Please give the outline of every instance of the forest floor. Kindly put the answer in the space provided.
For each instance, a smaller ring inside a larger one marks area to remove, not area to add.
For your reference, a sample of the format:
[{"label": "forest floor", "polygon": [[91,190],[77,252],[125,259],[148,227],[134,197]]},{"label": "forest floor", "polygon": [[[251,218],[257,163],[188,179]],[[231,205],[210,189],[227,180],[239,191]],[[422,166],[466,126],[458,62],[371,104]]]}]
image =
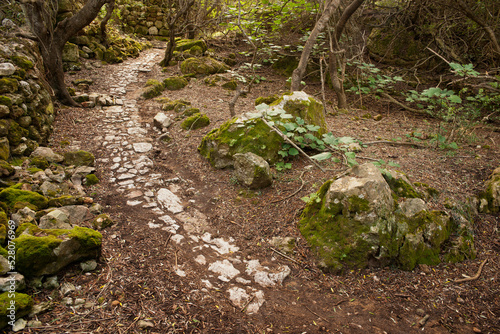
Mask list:
[{"label": "forest floor", "polygon": [[[86,299],[89,307],[76,309],[62,305],[59,294],[39,293],[35,298],[37,302],[53,300],[55,309],[38,317],[45,326],[24,331],[34,333],[321,333],[496,333],[500,332],[500,268],[499,217],[481,214],[474,223],[477,258],[454,264],[444,263],[434,267],[420,266],[410,272],[388,267],[356,270],[340,275],[324,273],[316,267],[316,259],[297,229],[298,218],[305,204],[300,198],[316,191],[324,182],[346,169],[340,164],[324,163],[329,172],[321,172],[302,157],[295,159],[291,170],[278,171],[273,168],[274,185],[260,191],[250,191],[236,183],[231,171],[214,169],[196,150],[203,136],[230,118],[228,104],[235,92],[205,85],[202,79],[193,79],[183,90],[163,92],[162,97],[187,100],[210,117],[210,127],[192,131],[181,130],[178,122],[168,128],[173,141],[169,143],[158,141],[159,132],[153,128],[153,118],[160,110],[160,102],[139,98],[146,81],[180,74],[179,66],[173,66],[163,73],[159,64],[164,50],[160,45],[120,64],[89,67],[67,79],[93,79],[90,92],[118,95],[125,102],[122,110],[63,108],[57,116],[51,147],[62,152],[61,141],[70,141],[71,147],[91,151],[96,157],[97,174],[101,182],[93,187],[90,194],[117,223],[103,232],[103,251],[98,270],[85,275],[75,265],[60,275],[60,282],[71,282],[78,287],[73,297]],[[359,156],[396,162],[411,181],[425,183],[441,192],[431,205],[440,210],[446,198],[462,202],[479,193],[486,179],[499,164],[500,133],[481,127],[470,128],[456,151],[439,149],[427,139],[438,131],[439,122],[426,116],[412,114],[385,102],[365,98],[354,103],[348,113],[334,113],[330,104],[327,125],[335,136],[349,136],[365,142],[401,138],[420,133],[422,147],[380,144],[366,146]],[[122,163],[137,151],[126,152],[133,137],[153,146],[141,155],[152,161],[146,183],[120,181],[114,157],[122,151]],[[252,111],[256,97],[286,92],[285,79],[268,67],[258,73],[268,79],[253,87],[250,93],[236,102],[236,113]],[[245,268],[257,260],[268,276],[284,274],[282,283],[263,286]],[[169,189],[182,207],[165,219],[166,203],[162,206],[154,200],[162,189]],[[275,251],[269,240],[277,236],[296,238],[296,248],[285,257]],[[463,283],[453,283],[464,275],[474,276],[484,260],[488,260],[478,279]],[[321,84],[309,83],[304,90],[320,99]],[[212,45],[220,55],[234,52],[230,46]],[[217,271],[215,264],[228,266],[234,275]],[[335,101],[333,92],[327,89],[326,100]],[[378,122],[366,115],[382,115]],[[358,158],[361,163],[371,160]]]}]

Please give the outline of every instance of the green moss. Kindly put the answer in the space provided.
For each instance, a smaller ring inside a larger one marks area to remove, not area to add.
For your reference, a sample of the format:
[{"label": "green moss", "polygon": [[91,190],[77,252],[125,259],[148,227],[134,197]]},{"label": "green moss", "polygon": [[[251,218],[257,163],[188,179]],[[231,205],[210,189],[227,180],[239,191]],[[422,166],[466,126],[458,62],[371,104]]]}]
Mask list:
[{"label": "green moss", "polygon": [[193,116],[193,115],[201,113],[199,108],[189,108],[185,110],[184,110],[180,116],[176,117],[176,119],[183,119],[187,117]]},{"label": "green moss", "polygon": [[225,89],[232,90],[236,90],[238,85],[237,81],[233,79],[223,84],[222,85],[221,87]]},{"label": "green moss", "polygon": [[274,102],[280,99],[280,98],[278,95],[274,94],[266,97],[258,97],[255,101],[255,106],[257,106],[263,103],[270,105]]},{"label": "green moss", "polygon": [[41,157],[36,157],[32,158],[29,165],[32,166],[34,166],[40,169],[44,170],[49,167],[49,163],[48,162],[45,158]]},{"label": "green moss", "polygon": [[183,112],[187,107],[191,105],[191,102],[180,99],[178,100],[170,101],[163,103],[162,108],[162,110],[168,111],[172,110],[176,112]]},{"label": "green moss", "polygon": [[0,160],[0,177],[5,176],[9,176],[14,174],[15,173],[15,169],[8,163],[4,160]]},{"label": "green moss", "polygon": [[394,177],[388,170],[383,170],[382,173],[383,176],[386,181],[391,189],[397,196],[405,198],[422,198],[423,196],[414,189],[412,185],[407,182],[401,177]]},{"label": "green moss", "polygon": [[188,85],[188,81],[186,78],[182,77],[170,77],[163,80],[163,86],[168,90],[179,90],[183,88]]},{"label": "green moss", "polygon": [[222,79],[223,78],[219,75],[213,75],[204,79],[204,83],[208,85],[209,86],[217,86],[217,83],[221,81]]},{"label": "green moss", "polygon": [[225,72],[230,67],[209,57],[202,57],[200,58],[189,58],[185,60],[181,64],[181,72],[184,74],[198,74],[205,75]]},{"label": "green moss", "polygon": [[[241,153],[252,152],[262,157],[271,164],[274,164],[279,158],[278,152],[281,148],[283,140],[280,136],[273,131],[270,131],[269,127],[260,119],[253,119],[246,121],[242,124],[237,122],[235,118],[223,124],[220,128],[212,130],[203,138],[198,150],[202,156],[206,157],[215,168],[223,168],[232,165],[232,156],[237,153]],[[226,163],[219,163],[224,160]]]},{"label": "green moss", "polygon": [[198,50],[202,50],[200,54],[206,51],[207,47],[206,43],[202,40],[182,39],[176,41],[175,51],[181,51],[190,50],[194,47],[198,48],[196,49]]},{"label": "green moss", "polygon": [[85,176],[85,183],[87,186],[91,186],[99,183],[99,180],[95,174],[89,174]]},{"label": "green moss", "polygon": [[21,202],[26,202],[31,204],[35,206],[39,210],[46,208],[48,204],[48,199],[41,195],[37,193],[30,191],[23,190],[12,188],[14,187],[10,187],[5,189],[0,192],[0,200],[6,203],[10,208],[14,208],[16,203]]},{"label": "green moss", "polygon": [[13,102],[12,104],[12,99],[9,97],[4,95],[0,95],[0,104],[3,105],[10,106],[8,107],[12,106]]},{"label": "green moss", "polygon": [[188,53],[195,56],[202,55],[204,51],[200,46],[199,46],[196,45],[189,49]]},{"label": "green moss", "polygon": [[[305,120],[306,124],[313,124],[321,127],[317,132],[313,133],[320,138],[323,134],[327,133],[327,127],[324,115],[323,108],[322,104],[310,97],[307,101],[301,100],[289,100],[284,104],[283,109],[295,117],[299,117]],[[273,105],[279,103],[279,100],[273,103]]]},{"label": "green moss", "polygon": [[151,85],[146,88],[142,94],[142,98],[143,97],[146,99],[148,99],[161,95],[164,89],[164,85],[161,83],[155,80],[153,80],[157,83],[149,82]]},{"label": "green moss", "polygon": [[434,188],[429,186],[428,184],[419,182],[415,182],[414,185],[415,186],[423,189],[423,190],[427,195],[428,198],[435,198],[439,196],[440,192]]},{"label": "green moss", "polygon": [[199,113],[197,113],[185,119],[181,124],[181,128],[185,130],[195,130],[204,127],[208,126],[210,123],[210,121],[207,115]]},{"label": "green moss", "polygon": [[21,142],[23,137],[28,137],[29,133],[30,132],[26,129],[22,128],[18,123],[12,120],[10,120],[9,125],[9,132],[7,136],[8,139],[11,146],[18,146]]},{"label": "green moss", "polygon": [[106,214],[100,214],[92,220],[92,225],[95,229],[102,230],[115,224],[110,217]]},{"label": "green moss", "polygon": [[64,156],[64,164],[68,165],[79,166],[94,166],[95,160],[95,159],[92,153],[86,151],[80,150],[78,151],[74,151],[65,153]]},{"label": "green moss", "polygon": [[0,81],[0,94],[9,93],[13,93],[17,92],[18,88],[18,81],[12,78],[1,78]]},{"label": "green moss", "polygon": [[161,84],[158,80],[154,79],[148,79],[146,83],[146,87],[150,86],[159,85]]},{"label": "green moss", "polygon": [[[17,237],[14,241],[16,245],[16,267],[19,272],[28,277],[38,276],[46,273],[48,266],[55,266],[56,262],[61,261],[67,264],[84,257],[95,257],[100,250],[102,242],[102,235],[98,232],[91,229],[76,226],[72,229],[41,229],[32,224],[24,224],[20,226],[16,232]],[[66,258],[67,254],[63,254],[65,251],[54,253],[54,251],[63,241],[71,238],[74,242],[72,246],[79,256],[74,256],[70,259]]]},{"label": "green moss", "polygon": [[28,168],[27,170],[30,174],[34,174],[38,172],[43,171],[44,170],[36,167],[30,167],[32,168]]},{"label": "green moss", "polygon": [[[33,299],[29,295],[15,292],[13,293],[5,292],[0,295],[0,329],[6,327],[9,323],[12,320],[21,318],[29,314],[34,304]],[[12,303],[13,300],[14,309],[11,313],[10,307]],[[13,319],[6,317],[11,314],[14,314]]]},{"label": "green moss", "polygon": [[25,70],[28,70],[34,68],[34,65],[32,61],[26,57],[17,55],[15,55],[9,58],[14,62],[14,64],[17,66]]},{"label": "green moss", "polygon": [[49,199],[48,206],[51,207],[58,207],[72,205],[79,204],[83,204],[83,201],[78,198],[75,197],[70,195],[65,195],[55,198],[53,198]]},{"label": "green moss", "polygon": [[347,199],[348,205],[348,210],[353,213],[359,213],[365,211],[369,211],[370,209],[369,201],[358,196],[352,196]]}]

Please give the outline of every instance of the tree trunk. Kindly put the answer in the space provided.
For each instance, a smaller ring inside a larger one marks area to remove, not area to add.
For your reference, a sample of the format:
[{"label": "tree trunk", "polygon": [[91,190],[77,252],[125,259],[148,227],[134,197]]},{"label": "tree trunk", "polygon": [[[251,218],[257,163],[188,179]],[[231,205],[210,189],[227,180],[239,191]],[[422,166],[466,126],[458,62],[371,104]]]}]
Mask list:
[{"label": "tree trunk", "polygon": [[85,3],[84,7],[72,16],[54,25],[56,20],[58,0],[20,0],[26,14],[26,18],[34,34],[37,38],[40,48],[46,74],[49,83],[54,91],[56,98],[64,104],[72,106],[80,106],[71,97],[68,92],[64,79],[64,73],[62,59],[62,54],[63,48],[67,41],[95,19],[103,5],[113,0],[89,0]]},{"label": "tree trunk", "polygon": [[[338,109],[347,109],[347,101],[343,85],[345,68],[345,52],[340,49],[339,41],[346,24],[349,19],[365,0],[353,0],[343,12],[335,27],[335,32],[334,36],[330,38],[329,67],[329,69],[332,85],[338,99]],[[339,79],[338,72],[339,68],[341,71],[341,76]]]},{"label": "tree trunk", "polygon": [[330,18],[339,5],[341,0],[330,0],[325,6],[325,8],[321,16],[316,23],[313,29],[304,46],[298,66],[293,72],[292,74],[291,91],[296,91],[300,89],[300,84],[305,72],[307,65],[309,57],[316,42],[317,37],[323,30],[327,24]]},{"label": "tree trunk", "polygon": [[109,42],[107,36],[106,30],[106,26],[108,22],[112,15],[115,5],[115,0],[110,0],[110,1],[107,5],[107,10],[106,15],[100,24],[101,38],[101,39],[103,43],[107,48],[109,46]]}]

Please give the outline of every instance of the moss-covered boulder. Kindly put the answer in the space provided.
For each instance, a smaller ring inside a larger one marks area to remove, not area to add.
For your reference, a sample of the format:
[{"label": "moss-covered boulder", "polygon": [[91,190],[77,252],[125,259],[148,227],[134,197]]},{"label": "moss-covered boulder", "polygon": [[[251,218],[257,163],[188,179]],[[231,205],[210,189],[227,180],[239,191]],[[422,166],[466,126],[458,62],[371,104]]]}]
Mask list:
[{"label": "moss-covered boulder", "polygon": [[86,151],[80,150],[78,151],[74,151],[65,153],[64,156],[64,161],[63,161],[65,165],[72,165],[76,167],[81,166],[94,166],[95,160],[94,155],[91,153]]},{"label": "moss-covered boulder", "polygon": [[201,51],[200,54],[206,51],[207,47],[206,43],[202,40],[188,39],[180,39],[176,41],[175,51],[185,51],[190,50],[194,48]]},{"label": "moss-covered boulder", "polygon": [[238,85],[238,82],[236,80],[232,79],[232,80],[226,82],[221,85],[222,88],[229,90],[236,90]]},{"label": "moss-covered boulder", "polygon": [[99,181],[98,177],[94,174],[89,174],[85,176],[85,180],[84,183],[86,186],[90,186],[95,185],[99,183]]},{"label": "moss-covered boulder", "polygon": [[269,163],[275,163],[279,158],[278,152],[281,148],[283,140],[277,133],[273,132],[263,120],[259,118],[253,118],[249,119],[245,118],[235,118],[226,122],[220,127],[209,132],[203,139],[198,149],[201,155],[207,158],[215,168],[223,168],[233,166],[233,156],[238,153],[252,152],[262,157]]},{"label": "moss-covered boulder", "polygon": [[314,134],[321,138],[322,135],[328,132],[322,103],[318,101],[313,97],[302,91],[296,91],[291,94],[285,94],[280,98],[271,103],[270,107],[271,110],[276,109],[282,109],[295,118],[300,117],[308,124],[318,126],[320,127]]},{"label": "moss-covered boulder", "polygon": [[[428,211],[420,198],[410,198],[398,204],[397,197],[377,167],[371,164],[352,167],[347,177],[327,181],[318,192],[308,197],[308,203],[301,216],[299,224],[300,231],[320,260],[319,264],[325,271],[340,272],[348,269],[375,266],[395,265],[405,270],[411,270],[418,264],[436,265],[443,260],[459,260],[446,255],[456,251],[459,244],[466,257],[473,258],[475,254],[473,241],[466,228],[458,226],[445,211]],[[463,242],[457,243],[460,238],[468,238],[469,244]]]},{"label": "moss-covered boulder", "polygon": [[100,214],[92,220],[91,224],[95,229],[102,230],[106,228],[114,225],[116,223],[106,214]]},{"label": "moss-covered boulder", "polygon": [[19,85],[17,80],[13,78],[7,77],[5,78],[1,78],[0,81],[0,94],[11,93],[13,93],[17,92]]},{"label": "moss-covered boulder", "polygon": [[9,163],[4,160],[0,159],[0,177],[5,177],[13,175],[15,172],[14,168]]},{"label": "moss-covered boulder", "polygon": [[79,60],[79,49],[77,45],[69,42],[67,42],[63,48],[62,59],[65,62],[78,62]]},{"label": "moss-covered boulder", "polygon": [[185,130],[194,130],[208,126],[210,124],[210,120],[207,115],[201,113],[197,113],[195,114],[190,116],[185,119],[181,124],[181,128]]},{"label": "moss-covered boulder", "polygon": [[5,292],[0,295],[0,330],[8,325],[13,326],[16,320],[25,316],[30,313],[34,304],[33,299],[29,295],[21,293],[14,292],[14,293],[9,292]]},{"label": "moss-covered boulder", "polygon": [[176,113],[182,112],[188,108],[191,104],[191,102],[181,99],[177,99],[179,100],[175,100],[169,101],[171,100],[165,101],[161,101],[163,102],[162,106],[162,110],[167,111],[173,111],[178,112]]},{"label": "moss-covered boulder", "polygon": [[480,201],[480,206],[479,208],[481,212],[492,213],[498,213],[500,210],[500,166],[494,170],[492,174],[485,184],[485,190],[481,193],[479,197]]},{"label": "moss-covered boulder", "polygon": [[234,174],[238,181],[244,185],[252,189],[259,189],[269,187],[272,183],[272,177],[269,165],[262,157],[250,152],[242,154],[240,153],[234,155],[234,166],[235,170]]},{"label": "moss-covered boulder", "polygon": [[102,235],[97,231],[90,229],[76,226],[72,229],[41,229],[34,225],[30,224],[23,224],[18,229],[17,233],[20,234],[14,241],[16,246],[16,269],[25,276],[30,277],[55,274],[60,270],[71,263],[91,258],[96,258],[100,255],[102,239]]},{"label": "moss-covered boulder", "polygon": [[185,78],[176,76],[177,77],[171,77],[164,79],[163,84],[164,88],[168,90],[179,90],[187,86],[189,81]]},{"label": "moss-covered boulder", "polygon": [[209,57],[202,57],[200,58],[189,58],[185,60],[181,63],[181,72],[184,74],[209,75],[209,74],[222,73],[230,69],[227,65]]},{"label": "moss-covered boulder", "polygon": [[151,99],[151,98],[159,96],[164,91],[165,87],[162,83],[156,80],[149,80],[147,84],[147,86],[144,90],[142,94],[142,97],[146,99]]},{"label": "moss-covered boulder", "polygon": [[0,159],[3,160],[8,160],[10,156],[10,144],[8,139],[4,137],[2,138],[0,138]]},{"label": "moss-covered boulder", "polygon": [[25,190],[17,189],[17,186],[13,186],[5,189],[0,192],[0,201],[5,203],[9,208],[14,209],[17,203],[28,203],[34,206],[38,210],[45,209],[48,204],[48,199],[45,197],[35,192]]}]

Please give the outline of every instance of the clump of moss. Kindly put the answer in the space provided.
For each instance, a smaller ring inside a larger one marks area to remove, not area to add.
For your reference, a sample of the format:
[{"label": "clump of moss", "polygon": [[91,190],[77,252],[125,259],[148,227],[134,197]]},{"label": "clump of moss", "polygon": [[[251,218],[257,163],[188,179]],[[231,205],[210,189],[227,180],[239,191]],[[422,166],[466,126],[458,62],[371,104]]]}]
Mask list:
[{"label": "clump of moss", "polygon": [[85,183],[87,186],[91,186],[99,183],[99,180],[95,174],[89,174],[85,176]]},{"label": "clump of moss", "polygon": [[155,80],[148,81],[149,85],[148,85],[142,95],[145,99],[148,99],[161,95],[164,89],[164,85],[158,81],[156,80]]},{"label": "clump of moss", "polygon": [[[6,327],[10,320],[7,316],[11,314],[15,315],[15,319],[22,318],[30,313],[34,304],[33,299],[29,295],[21,293],[14,292],[13,299],[10,292],[5,292],[0,295],[0,329]],[[14,310],[10,310],[11,301],[15,302],[14,303]]]},{"label": "clump of moss", "polygon": [[29,165],[32,166],[34,166],[42,170],[44,170],[49,167],[49,163],[48,162],[45,158],[41,157],[36,157],[32,158]]},{"label": "clump of moss", "polygon": [[181,127],[182,129],[187,130],[195,130],[204,127],[208,126],[210,123],[210,121],[207,115],[201,113],[197,113],[187,118],[182,122]]},{"label": "clump of moss", "polygon": [[204,52],[207,50],[207,46],[205,42],[203,40],[185,39],[180,39],[176,41],[176,44],[175,51],[184,51],[192,49],[193,47],[197,47],[198,48]]},{"label": "clump of moss", "polygon": [[106,228],[114,225],[116,223],[106,214],[100,214],[92,220],[92,225],[95,229],[102,230]]},{"label": "clump of moss", "polygon": [[278,95],[274,94],[266,97],[259,97],[255,100],[255,104],[256,106],[261,104],[263,103],[269,105],[270,105],[274,102],[280,99],[280,98]]},{"label": "clump of moss", "polygon": [[196,74],[205,75],[226,72],[229,68],[227,65],[209,57],[204,57],[200,58],[189,58],[185,60],[181,63],[181,72],[184,74]]},{"label": "clump of moss", "polygon": [[410,183],[405,180],[402,175],[398,175],[398,174],[394,172],[392,173],[386,170],[382,171],[383,176],[386,181],[391,189],[397,196],[405,198],[423,198],[422,194],[418,193]]},{"label": "clump of moss", "polygon": [[14,187],[10,187],[5,189],[0,192],[0,201],[4,202],[8,207],[13,208],[15,207],[16,203],[23,202],[29,203],[35,207],[37,211],[46,208],[48,204],[48,199],[45,197],[35,192],[24,190],[17,189]]},{"label": "clump of moss", "polygon": [[146,87],[157,85],[161,84],[158,80],[154,79],[148,79],[146,83]]},{"label": "clump of moss", "polygon": [[232,90],[236,90],[238,85],[237,81],[233,79],[223,84],[222,85],[221,87],[225,89]]},{"label": "clump of moss", "polygon": [[18,88],[18,81],[12,78],[1,78],[0,81],[0,94],[9,93],[13,93],[17,92]]},{"label": "clump of moss", "polygon": [[188,81],[186,78],[182,77],[170,77],[163,80],[163,86],[168,90],[179,90],[183,88],[188,85]]},{"label": "clump of moss", "polygon": [[92,153],[86,151],[80,150],[78,151],[74,151],[65,153],[64,156],[64,165],[83,166],[94,166],[95,160],[95,159]]},{"label": "clump of moss", "polygon": [[32,61],[26,57],[18,55],[14,55],[9,58],[14,62],[14,64],[17,66],[25,70],[28,70],[34,68],[34,65]]},{"label": "clump of moss", "polygon": [[177,100],[169,101],[162,104],[162,110],[166,111],[170,111],[172,110],[176,112],[182,112],[188,108],[191,104],[191,102],[180,99]]},{"label": "clump of moss", "polygon": [[8,163],[4,160],[0,160],[0,177],[5,176],[9,176],[14,174],[15,173],[15,169]]}]

